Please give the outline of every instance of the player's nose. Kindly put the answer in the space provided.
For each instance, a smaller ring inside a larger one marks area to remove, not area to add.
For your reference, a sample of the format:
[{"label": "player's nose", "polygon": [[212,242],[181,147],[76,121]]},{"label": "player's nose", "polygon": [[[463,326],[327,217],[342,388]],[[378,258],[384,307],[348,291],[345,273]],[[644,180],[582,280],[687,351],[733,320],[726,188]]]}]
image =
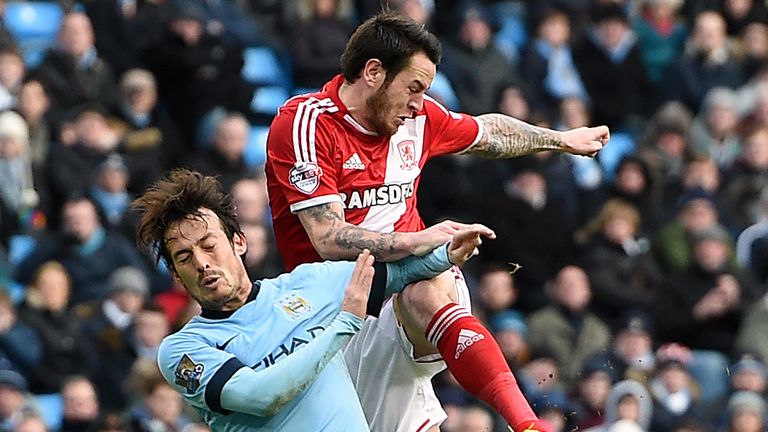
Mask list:
[{"label": "player's nose", "polygon": [[423,94],[419,93],[420,94],[413,95],[409,100],[408,107],[414,115],[422,110],[424,101]]}]

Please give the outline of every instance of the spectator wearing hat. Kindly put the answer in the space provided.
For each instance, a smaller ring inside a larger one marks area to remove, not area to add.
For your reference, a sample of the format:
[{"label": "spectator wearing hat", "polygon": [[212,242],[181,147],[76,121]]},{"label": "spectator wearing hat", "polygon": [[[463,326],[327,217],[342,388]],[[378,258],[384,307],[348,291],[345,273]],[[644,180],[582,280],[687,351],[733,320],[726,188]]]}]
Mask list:
[{"label": "spectator wearing hat", "polygon": [[595,360],[599,360],[601,363],[609,366],[617,379],[631,379],[643,383],[647,383],[655,365],[655,354],[653,350],[655,345],[654,321],[650,313],[637,309],[630,309],[620,316],[610,348],[607,352],[599,354]]},{"label": "spectator wearing hat", "polygon": [[27,296],[19,311],[19,317],[27,325],[34,330],[42,344],[42,357],[30,380],[31,391],[36,394],[57,393],[69,375],[89,373],[95,362],[90,341],[85,337],[79,324],[69,309],[71,295],[73,290],[72,282],[66,269],[62,264],[52,261],[44,264],[39,268],[26,292]]},{"label": "spectator wearing hat", "polygon": [[110,156],[96,168],[94,181],[88,189],[88,194],[97,206],[107,228],[121,233],[127,236],[134,236],[136,224],[129,209],[133,196],[127,189],[130,174],[122,156],[115,153]]},{"label": "spectator wearing hat", "polygon": [[13,430],[25,416],[40,414],[34,402],[34,400],[29,394],[26,381],[22,375],[12,370],[0,370],[0,431],[9,432]]},{"label": "spectator wearing hat", "polygon": [[689,366],[693,355],[687,347],[678,344],[671,343],[661,346],[656,352],[656,366],[654,374],[648,385],[652,397],[653,407],[653,412],[650,430],[667,431],[673,430],[687,418],[694,417],[711,420],[709,416],[714,413],[707,412],[707,406],[699,400],[700,385],[689,372]]},{"label": "spectator wearing hat", "polygon": [[733,239],[723,227],[717,225],[697,231],[693,235],[692,261],[687,270],[672,276],[662,289],[665,301],[659,303],[659,309],[656,315],[661,334],[660,339],[680,342],[695,350],[714,350],[729,356],[733,354],[735,338],[747,307],[755,301],[759,294],[754,281],[745,273],[734,265],[730,259]]},{"label": "spectator wearing hat", "polygon": [[241,72],[244,62],[241,48],[229,44],[219,37],[206,32],[205,13],[197,1],[180,0],[170,3],[170,19],[163,35],[146,50],[143,58],[150,71],[156,76],[160,99],[165,102],[170,115],[179,129],[182,142],[192,143],[200,120],[215,107],[244,112],[248,111],[253,92],[252,88],[242,79]]},{"label": "spectator wearing hat", "polygon": [[689,35],[684,53],[671,65],[667,68],[662,77],[662,91],[666,100],[678,100],[695,112],[700,110],[706,94],[714,87],[725,87],[734,89],[743,84],[744,80],[742,67],[729,46],[726,30],[726,24],[722,16],[717,11],[710,10],[699,13],[694,19],[692,33]]},{"label": "spectator wearing hat", "polygon": [[604,421],[601,425],[586,430],[586,432],[612,432],[629,427],[623,423],[633,423],[643,431],[650,430],[651,420],[654,414],[654,409],[651,396],[643,384],[632,380],[622,380],[613,385],[607,398]]},{"label": "spectator wearing hat", "polygon": [[740,391],[733,394],[728,401],[727,410],[728,418],[726,432],[763,432],[766,428],[766,403],[764,397],[752,392],[746,391]]},{"label": "spectator wearing hat", "polygon": [[722,171],[729,170],[742,152],[742,143],[738,128],[741,114],[739,111],[737,95],[734,90],[726,87],[714,87],[705,94],[701,109],[693,119],[689,133],[690,147],[694,154],[712,159]]},{"label": "spectator wearing hat", "polygon": [[124,409],[129,401],[129,395],[121,388],[115,388],[115,383],[122,381],[138,355],[133,336],[137,318],[142,311],[149,294],[149,280],[139,269],[131,267],[123,267],[114,271],[109,278],[109,297],[103,300],[85,303],[75,307],[75,314],[80,322],[85,336],[93,342],[98,358],[97,366],[93,374],[93,381],[100,395],[103,406],[107,409]]},{"label": "spectator wearing hat", "polygon": [[529,342],[532,350],[545,350],[553,353],[557,362],[561,365],[562,379],[567,384],[575,383],[585,361],[594,354],[608,348],[611,336],[610,330],[605,323],[588,310],[592,295],[588,277],[582,268],[572,265],[562,268],[547,287],[553,303],[530,315],[528,321],[530,332]]},{"label": "spectator wearing hat", "polygon": [[563,390],[559,389],[551,389],[539,393],[531,398],[531,405],[538,417],[548,423],[554,432],[564,432],[572,430],[572,425],[574,410],[573,405]]},{"label": "spectator wearing hat", "polygon": [[96,50],[93,30],[90,19],[85,13],[72,11],[66,14],[62,19],[56,46],[48,50],[43,61],[36,70],[43,81],[51,99],[52,116],[60,122],[70,110],[83,104],[96,103],[105,107],[110,107],[116,102],[116,87],[112,69]]},{"label": "spectator wearing hat", "polygon": [[622,7],[614,3],[598,3],[593,6],[590,16],[590,27],[582,40],[574,45],[573,56],[578,71],[590,97],[594,121],[598,124],[606,124],[614,130],[631,127],[636,123],[638,117],[647,115],[655,109],[656,99],[656,90],[649,78],[628,19]]},{"label": "spectator wearing hat", "polygon": [[678,198],[675,208],[676,215],[674,219],[662,226],[654,236],[651,243],[651,251],[661,270],[667,275],[683,272],[690,266],[692,259],[692,240],[695,232],[711,228],[717,225],[719,220],[719,214],[714,195],[702,188],[695,187]]},{"label": "spectator wearing hat", "polygon": [[527,341],[528,333],[528,327],[522,314],[513,310],[506,310],[495,314],[490,317],[490,326],[502,352],[511,369],[515,370],[523,366],[530,359],[530,352]]},{"label": "spectator wearing hat", "polygon": [[494,111],[497,92],[503,84],[515,77],[516,73],[511,63],[493,43],[493,22],[489,11],[479,0],[462,1],[456,11],[454,27],[456,38],[444,44],[444,58],[440,68],[453,85],[463,111],[472,114],[488,113]]},{"label": "spectator wearing hat", "polygon": [[179,166],[186,149],[179,140],[177,128],[166,111],[158,105],[158,92],[157,83],[153,74],[146,69],[130,69],[124,73],[120,79],[118,105],[112,112],[110,118],[121,135],[119,150],[124,157],[131,177],[128,189],[133,193],[142,193],[148,185],[161,176],[165,170]]},{"label": "spectator wearing hat", "polygon": [[584,364],[579,376],[574,399],[574,413],[573,424],[579,431],[603,424],[607,399],[610,391],[618,375],[616,370],[606,356],[601,353],[589,358]]}]

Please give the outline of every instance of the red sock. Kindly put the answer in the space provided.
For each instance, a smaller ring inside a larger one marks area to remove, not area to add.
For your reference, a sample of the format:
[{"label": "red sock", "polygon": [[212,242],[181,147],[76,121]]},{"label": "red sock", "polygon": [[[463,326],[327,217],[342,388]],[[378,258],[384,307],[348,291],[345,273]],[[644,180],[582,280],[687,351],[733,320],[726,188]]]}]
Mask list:
[{"label": "red sock", "polygon": [[427,339],[437,347],[450,371],[462,387],[475,396],[489,404],[512,426],[537,418],[517,385],[516,380],[493,336],[467,309],[455,303],[450,303],[439,310],[432,318],[426,329]]}]

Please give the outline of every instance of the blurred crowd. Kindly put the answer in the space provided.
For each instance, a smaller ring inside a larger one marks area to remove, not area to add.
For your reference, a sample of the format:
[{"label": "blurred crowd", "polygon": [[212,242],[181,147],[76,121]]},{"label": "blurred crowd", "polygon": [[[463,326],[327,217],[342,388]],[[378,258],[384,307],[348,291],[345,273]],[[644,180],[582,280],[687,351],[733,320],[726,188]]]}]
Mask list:
[{"label": "blurred crowd", "polygon": [[[417,201],[427,225],[446,219],[486,223],[498,234],[465,269],[476,313],[491,327],[534,409],[558,431],[759,432],[768,430],[768,87],[768,2],[761,0],[555,0],[524,1],[390,0],[387,6],[427,25],[443,41],[444,57],[429,93],[451,109],[475,114],[499,112],[555,130],[602,124],[612,127],[611,143],[594,159],[547,152],[527,157],[494,161],[464,156],[443,157],[426,164]],[[245,262],[253,279],[274,276],[283,269],[274,247],[263,171],[265,130],[278,106],[291,95],[316,89],[337,72],[346,40],[359,22],[379,10],[379,0],[99,0],[32,2],[0,1],[0,269],[0,432],[153,431],[208,431],[160,376],[154,359],[159,342],[200,310],[147,250],[136,249],[131,200],[171,168],[187,167],[218,176],[234,197],[249,247]],[[503,431],[507,427],[444,373],[434,381],[448,415],[444,432]]]}]

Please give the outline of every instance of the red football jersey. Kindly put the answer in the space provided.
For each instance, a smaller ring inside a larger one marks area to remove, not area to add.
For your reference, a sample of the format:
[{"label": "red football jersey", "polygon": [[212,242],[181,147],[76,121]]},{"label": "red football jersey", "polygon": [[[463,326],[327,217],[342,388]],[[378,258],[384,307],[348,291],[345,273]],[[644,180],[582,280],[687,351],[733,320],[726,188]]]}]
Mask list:
[{"label": "red football jersey", "polygon": [[367,130],[354,120],[337,95],[344,78],[340,74],[325,85],[321,92],[293,97],[281,107],[271,126],[267,141],[266,175],[277,247],[288,270],[302,263],[320,260],[295,212],[317,205],[333,202],[343,202],[345,221],[376,232],[410,232],[425,229],[416,207],[416,191],[421,170],[428,159],[439,155],[463,151],[478,141],[481,127],[472,116],[451,112],[429,97],[425,97],[423,109],[415,117],[406,121],[392,137],[383,137]]}]

